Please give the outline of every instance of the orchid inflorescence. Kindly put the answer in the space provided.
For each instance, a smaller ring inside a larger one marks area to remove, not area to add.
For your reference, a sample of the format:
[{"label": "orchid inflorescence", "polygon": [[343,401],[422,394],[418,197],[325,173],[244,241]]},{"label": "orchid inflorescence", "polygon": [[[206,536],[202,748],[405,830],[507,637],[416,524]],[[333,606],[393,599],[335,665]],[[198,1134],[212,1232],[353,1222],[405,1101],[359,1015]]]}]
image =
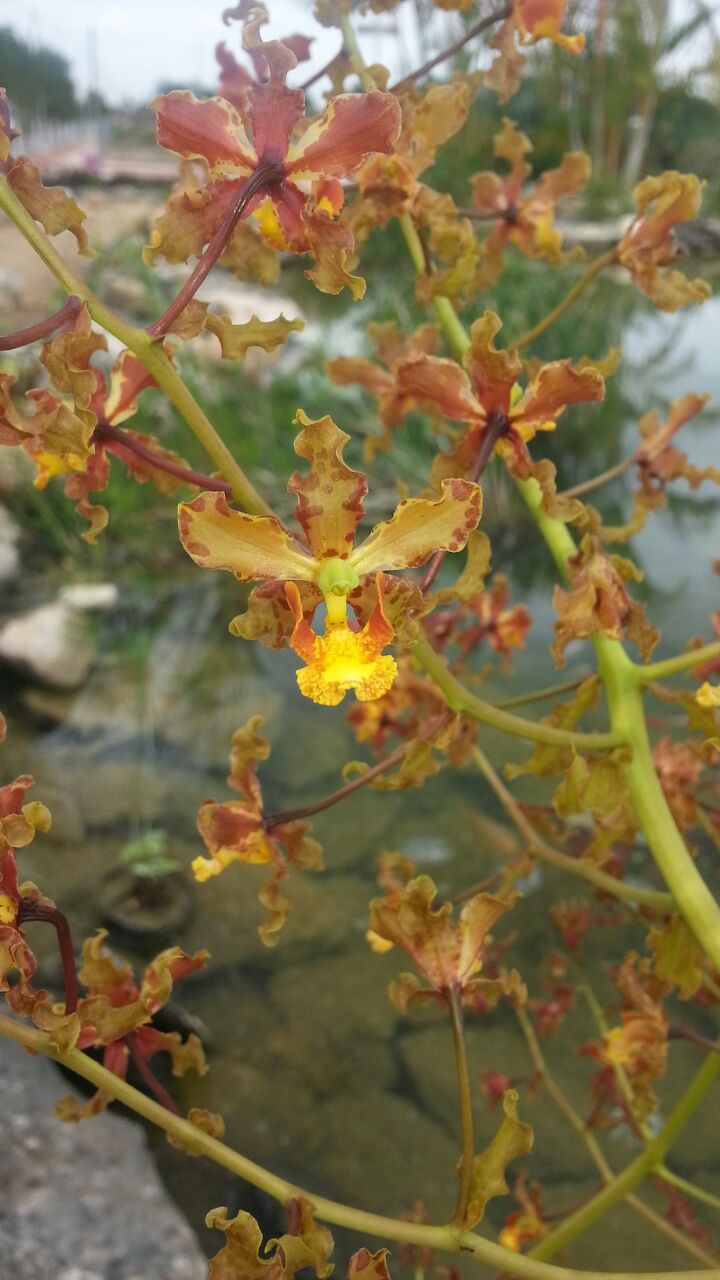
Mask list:
[{"label": "orchid inflorescence", "polygon": [[[660,635],[634,593],[642,571],[616,550],[667,506],[672,484],[720,484],[720,468],[696,465],[678,445],[679,431],[703,411],[708,397],[690,392],[640,418],[632,452],[608,471],[563,489],[564,454],[546,455],[547,433],[589,432],[622,353],[545,360],[525,353],[611,265],[662,312],[706,301],[709,285],[680,271],[676,227],[697,217],[704,183],[675,169],[641,179],[618,243],[588,264],[553,310],[523,335],[485,297],[518,254],[540,271],[582,263],[583,250],[567,249],[555,217],[559,203],[589,190],[591,160],[577,148],[534,175],[532,140],[506,114],[492,141],[494,163],[470,175],[466,206],[433,185],[442,149],[467,126],[480,88],[509,100],[538,44],[559,59],[580,55],[591,29],[573,31],[564,0],[513,0],[484,15],[445,51],[391,87],[388,69],[363,65],[349,0],[316,0],[315,18],[341,35],[338,53],[307,84],[330,80],[323,111],[287,79],[312,55],[310,36],[264,39],[265,6],[240,0],[222,16],[241,27],[242,59],[218,45],[219,93],[205,98],[178,89],[154,99],[158,144],[178,158],[178,178],[150,232],[144,263],[193,264],[175,298],[142,328],[117,316],[59,257],[51,238],[68,229],[82,254],[91,254],[84,213],[62,187],[45,187],[34,161],[19,152],[7,97],[0,92],[0,205],[56,276],[68,298],[54,314],[0,340],[2,352],[41,342],[38,382],[17,399],[17,367],[0,371],[0,442],[27,455],[40,491],[61,480],[92,544],[106,529],[111,462],[166,497],[179,491],[178,540],[196,566],[233,575],[242,610],[228,623],[233,636],[299,657],[296,680],[309,717],[341,704],[365,759],[347,762],[337,790],[289,809],[267,808],[279,769],[258,713],[232,735],[227,799],[204,799],[196,822],[204,850],[191,864],[201,885],[238,864],[262,869],[260,939],[275,947],[293,910],[291,876],[333,866],[332,840],[322,849],[322,813],[356,793],[433,785],[432,804],[442,807],[441,770],[475,770],[458,820],[484,862],[458,887],[450,864],[436,882],[406,852],[385,850],[378,858],[379,893],[358,925],[380,969],[408,956],[414,972],[394,972],[387,993],[399,1018],[449,1017],[458,1087],[461,1143],[456,1201],[449,1226],[432,1227],[421,1201],[405,1217],[388,1218],[307,1195],[222,1144],[223,1117],[194,1106],[185,1120],[156,1070],[156,1055],[178,1076],[209,1069],[200,1037],[163,1030],[153,1021],[179,982],[205,969],[209,953],[168,946],[135,977],[102,928],[84,942],[78,968],[67,917],[36,885],[18,876],[27,847],[50,827],[49,810],[26,796],[34,780],[26,774],[0,788],[0,987],[12,1014],[0,1030],[34,1052],[42,1049],[93,1083],[89,1100],[62,1099],[57,1116],[79,1122],[119,1099],[159,1123],[175,1146],[206,1155],[283,1201],[289,1230],[266,1244],[252,1215],[212,1209],[206,1223],[224,1234],[209,1280],[291,1280],[303,1268],[328,1277],[333,1239],[316,1218],[402,1242],[402,1260],[419,1274],[456,1275],[434,1253],[466,1251],[497,1273],[552,1280],[551,1258],[621,1201],[694,1259],[717,1267],[717,1245],[689,1201],[717,1208],[717,1197],[667,1169],[668,1147],[720,1071],[710,1016],[720,997],[720,910],[704,877],[705,850],[720,843],[720,610],[711,616],[712,639],[690,638],[683,653],[651,662]],[[222,360],[241,361],[252,346],[272,353],[303,325],[285,316],[236,324],[195,295],[217,263],[243,280],[274,284],[288,255],[311,259],[306,275],[319,292],[363,298],[367,282],[356,271],[373,233],[399,226],[416,271],[415,302],[434,314],[412,328],[408,304],[367,326],[374,357],[353,351],[326,362],[331,383],[360,388],[369,423],[362,440],[368,467],[383,453],[397,459],[398,505],[373,490],[387,517],[366,521],[367,476],[345,460],[359,445],[327,415],[295,414],[297,468],[287,482],[295,520],[281,520],[223,441],[182,378],[181,343],[217,339]],[[589,640],[598,666],[551,688],[488,702],[482,685],[507,677],[515,654],[533,640],[531,609],[512,598],[508,572],[480,519],[514,485],[558,567],[552,654],[558,667]],[[531,1164],[533,1128],[519,1116],[549,1101],[568,1119],[603,1190],[551,1213]],[[576,889],[547,908],[554,946],[525,979],[509,961],[520,930],[536,927],[526,905],[546,866]],[[466,1022],[506,1016],[527,1049],[527,1069],[512,1072],[505,1060],[469,1065]],[[152,413],[162,394],[170,400],[215,464],[206,474],[129,421]],[[582,1116],[551,1074],[553,1036],[565,1055],[584,1010],[579,1055],[588,1066],[589,1108]],[[55,929],[62,969],[62,1000],[41,986],[26,928],[31,922]],[[675,1039],[708,1053],[669,1118],[663,1082]],[[584,496],[628,472],[635,480],[627,522],[610,526]],[[417,87],[427,71],[487,31],[489,57],[479,67]],[[491,1199],[508,1194],[507,1166],[524,1160],[497,1243],[474,1231]],[[359,1248],[349,1260],[348,1280],[390,1280],[386,1250]],[[400,441],[410,436],[427,454],[426,478],[412,489],[402,476]],[[496,770],[493,733],[513,735],[532,749]],[[473,1090],[500,1119],[478,1154]],[[635,1192],[650,1175],[669,1199],[664,1217]],[[595,994],[591,942],[603,930],[603,1000]],[[613,1163],[632,1141],[631,1163],[616,1175],[602,1144],[616,1130]],[[368,0],[360,14],[393,11],[403,0]],[[515,709],[550,698],[551,711],[529,719]],[[437,10],[470,10],[469,0],[432,0]],[[515,793],[514,782],[528,776],[542,787]],[[483,811],[500,804],[513,830]]]}]

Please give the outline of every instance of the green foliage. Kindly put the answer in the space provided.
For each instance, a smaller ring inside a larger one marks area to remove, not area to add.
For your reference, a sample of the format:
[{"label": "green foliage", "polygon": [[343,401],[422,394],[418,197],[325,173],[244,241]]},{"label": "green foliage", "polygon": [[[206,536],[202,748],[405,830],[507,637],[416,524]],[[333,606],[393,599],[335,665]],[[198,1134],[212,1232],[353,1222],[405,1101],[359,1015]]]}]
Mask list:
[{"label": "green foliage", "polygon": [[68,119],[78,114],[79,108],[67,61],[57,53],[43,46],[32,47],[20,38],[9,28],[3,26],[0,30],[0,84],[6,87],[10,100],[25,123],[39,118]]}]

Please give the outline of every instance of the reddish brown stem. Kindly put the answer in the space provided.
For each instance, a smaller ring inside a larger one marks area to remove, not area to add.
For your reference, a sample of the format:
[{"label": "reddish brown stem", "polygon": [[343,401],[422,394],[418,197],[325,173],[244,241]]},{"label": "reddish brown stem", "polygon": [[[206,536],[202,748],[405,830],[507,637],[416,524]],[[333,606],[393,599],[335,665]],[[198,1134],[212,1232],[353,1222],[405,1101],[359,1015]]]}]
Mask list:
[{"label": "reddish brown stem", "polygon": [[[507,418],[504,412],[494,411],[489,416],[484,434],[473,466],[468,474],[467,479],[474,482],[478,481],[488,463],[499,438],[507,425]],[[434,581],[441,567],[447,553],[445,549],[441,549],[434,554],[419,584],[422,592],[427,591]]]},{"label": "reddish brown stem", "polygon": [[326,74],[337,60],[345,51],[343,45],[331,59],[298,87],[304,92],[310,88]]},{"label": "reddish brown stem", "polygon": [[180,1114],[179,1109],[169,1093],[156,1077],[139,1047],[134,1033],[130,1032],[125,1038],[133,1064],[138,1074],[159,1103],[167,1110],[176,1115]]},{"label": "reddish brown stem", "polygon": [[264,187],[269,188],[277,185],[282,181],[283,173],[282,167],[274,163],[261,161],[259,165],[239,188],[235,198],[229,206],[223,218],[210,239],[202,257],[175,298],[156,321],[146,327],[149,334],[159,337],[166,334],[194,296],[197,290],[221,256],[238,222],[246,210],[252,198]]},{"label": "reddish brown stem", "polygon": [[[408,743],[404,743],[386,758],[359,775],[350,782],[320,800],[298,808],[274,814],[264,815],[263,826],[268,831],[283,824],[308,817],[332,807],[371,782],[401,762],[408,749]],[[442,712],[428,723],[423,733],[419,735],[416,741],[424,741],[431,737],[452,714],[448,712]]]},{"label": "reddish brown stem", "polygon": [[50,335],[73,319],[83,304],[80,298],[74,295],[68,297],[63,306],[56,312],[35,324],[14,332],[0,336],[0,351],[9,351],[21,348]]},{"label": "reddish brown stem", "polygon": [[461,36],[435,56],[429,59],[418,68],[403,78],[390,88],[390,92],[396,92],[407,84],[421,78],[438,65],[454,55],[467,43],[493,25],[508,18],[512,11],[512,6],[508,4],[486,16],[465,31]]},{"label": "reddish brown stem", "polygon": [[714,1052],[720,1052],[720,1046],[717,1042],[703,1035],[691,1027],[686,1025],[680,1026],[674,1026],[670,1025],[668,1032],[668,1039],[682,1039],[696,1044],[700,1047],[707,1051]]},{"label": "reddish brown stem", "polygon": [[58,908],[40,904],[21,904],[18,916],[18,925],[33,922],[43,922],[51,924],[55,929],[62,963],[66,1014],[76,1012],[78,999],[77,976],[74,953],[69,925],[65,916]]},{"label": "reddish brown stem", "polygon": [[[108,443],[137,456],[147,463],[192,485],[208,490],[223,492],[230,498],[233,489],[227,482],[206,475],[159,456],[141,442],[130,436],[124,431],[109,424],[98,423],[93,438],[101,443]],[[110,450],[118,456],[123,456],[112,449]]]}]

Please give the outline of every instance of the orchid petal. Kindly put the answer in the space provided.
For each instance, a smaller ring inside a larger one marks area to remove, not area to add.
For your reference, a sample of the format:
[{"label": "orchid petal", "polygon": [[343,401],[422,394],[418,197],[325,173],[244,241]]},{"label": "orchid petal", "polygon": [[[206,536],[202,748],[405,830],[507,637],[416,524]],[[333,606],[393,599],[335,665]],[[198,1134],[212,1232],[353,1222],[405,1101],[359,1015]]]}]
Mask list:
[{"label": "orchid petal", "polygon": [[250,515],[230,509],[223,493],[203,492],[191,503],[180,503],[178,510],[180,539],[185,550],[200,567],[229,570],[241,581],[264,579],[296,579],[313,582],[317,566],[314,559],[302,551],[276,518]]},{"label": "orchid petal", "polygon": [[400,129],[400,109],[396,100],[389,94],[371,92],[364,94],[345,94],[332,99],[325,116],[311,125],[297,143],[289,147],[287,155],[286,171],[296,179],[317,176],[342,178],[354,173],[373,152],[390,153]]},{"label": "orchid petal", "polygon": [[302,427],[295,441],[295,452],[310,463],[310,470],[303,477],[296,470],[288,484],[288,491],[297,496],[297,518],[305,532],[313,555],[318,559],[338,557],[347,558],[363,513],[363,500],[367,492],[367,482],[364,474],[349,468],[343,458],[343,449],[349,438],[328,415],[316,421],[309,418],[299,409],[294,422]]},{"label": "orchid petal", "polygon": [[421,498],[402,501],[390,520],[377,525],[370,535],[350,557],[351,562],[360,575],[384,569],[398,569],[416,567],[422,564],[437,550],[459,551],[465,546],[470,532],[477,526],[482,510],[482,494],[478,484],[456,478],[443,481],[441,498],[434,500]]},{"label": "orchid petal", "polygon": [[453,360],[423,354],[412,359],[398,362],[396,379],[398,391],[404,396],[410,397],[421,404],[429,402],[437,405],[445,417],[452,420],[470,422],[485,416],[482,407],[475,396],[467,373]]},{"label": "orchid petal", "polygon": [[250,173],[257,164],[257,156],[246,134],[240,115],[230,103],[218,97],[199,100],[192,92],[178,90],[156,98],[151,105],[157,116],[157,140],[160,145],[186,159],[207,161],[212,175],[238,177]]}]

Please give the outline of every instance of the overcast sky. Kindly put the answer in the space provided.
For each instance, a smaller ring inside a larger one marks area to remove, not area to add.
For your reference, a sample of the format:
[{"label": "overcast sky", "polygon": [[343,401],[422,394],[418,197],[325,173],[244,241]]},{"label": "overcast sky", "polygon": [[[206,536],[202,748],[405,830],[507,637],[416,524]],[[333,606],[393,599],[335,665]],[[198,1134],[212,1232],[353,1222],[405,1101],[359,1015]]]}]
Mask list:
[{"label": "overcast sky", "polygon": [[[8,24],[23,39],[53,48],[67,58],[81,97],[92,86],[94,53],[96,47],[100,90],[110,103],[149,101],[161,81],[191,82],[214,86],[218,77],[213,48],[222,39],[238,54],[240,46],[240,25],[223,26],[221,14],[231,0],[0,0],[0,24]],[[312,0],[268,0],[272,19],[262,34],[286,35],[299,31],[316,36],[312,61],[303,65],[293,78],[297,83],[329,59],[339,45],[339,31],[318,26],[312,16]],[[359,20],[359,28],[373,28],[363,38],[370,60],[389,60],[396,36],[384,39],[378,33],[379,26],[392,31],[395,20],[402,24],[401,48],[407,61],[405,71],[418,61],[418,41],[411,6],[405,6],[406,13]],[[452,16],[438,15],[440,30],[453,23]],[[394,71],[401,69],[396,52],[392,59]]]},{"label": "overcast sky", "polygon": [[[0,0],[0,24],[10,25],[23,39],[53,48],[67,58],[81,97],[93,87],[96,65],[100,91],[111,104],[148,102],[162,81],[215,86],[217,78],[214,47],[222,39],[238,54],[240,47],[240,25],[223,26],[221,12],[232,0]],[[384,62],[395,75],[409,71],[428,55],[421,47],[424,36],[434,52],[460,31],[458,14],[437,12],[429,29],[419,33],[414,5],[401,5],[394,13],[356,19],[367,60]],[[316,36],[312,59],[290,78],[297,84],[326,62],[339,45],[339,31],[320,27],[312,17],[313,0],[265,0],[272,17],[263,34],[281,36],[299,31]],[[694,10],[696,0],[672,0],[673,19],[677,22]],[[720,0],[709,0],[708,7],[718,14]],[[696,50],[701,58],[707,47],[705,37]],[[680,56],[684,62],[692,52],[685,45]]]}]

